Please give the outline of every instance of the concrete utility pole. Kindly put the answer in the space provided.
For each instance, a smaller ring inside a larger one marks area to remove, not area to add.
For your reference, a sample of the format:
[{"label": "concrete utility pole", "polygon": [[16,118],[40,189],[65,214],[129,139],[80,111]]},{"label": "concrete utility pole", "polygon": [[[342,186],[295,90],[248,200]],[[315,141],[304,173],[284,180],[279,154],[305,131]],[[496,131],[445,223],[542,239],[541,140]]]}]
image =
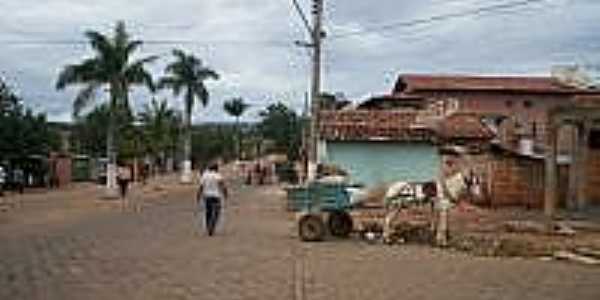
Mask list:
[{"label": "concrete utility pole", "polygon": [[313,63],[311,93],[311,112],[312,116],[311,121],[311,127],[308,160],[308,180],[310,181],[316,179],[316,174],[318,161],[319,127],[319,122],[321,78],[321,50],[323,34],[322,23],[324,0],[312,0],[313,27],[312,31]]}]

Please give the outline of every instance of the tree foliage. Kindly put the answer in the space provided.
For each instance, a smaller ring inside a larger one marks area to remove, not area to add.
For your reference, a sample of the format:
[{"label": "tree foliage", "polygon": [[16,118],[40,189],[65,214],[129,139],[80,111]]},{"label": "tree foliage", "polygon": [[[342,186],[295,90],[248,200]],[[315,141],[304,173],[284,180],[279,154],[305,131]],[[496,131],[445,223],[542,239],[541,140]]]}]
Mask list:
[{"label": "tree foliage", "polygon": [[76,116],[85,108],[92,104],[95,100],[96,91],[104,87],[108,87],[111,98],[110,106],[112,110],[118,107],[130,107],[127,96],[129,87],[135,85],[146,85],[151,91],[155,90],[151,74],[145,69],[145,65],[156,60],[158,56],[153,56],[132,60],[133,56],[142,44],[141,40],[132,40],[126,30],[124,22],[117,22],[112,38],[96,31],[87,31],[85,34],[94,52],[94,57],[84,59],[81,63],[68,65],[60,72],[56,84],[56,89],[61,90],[71,85],[82,86],[73,104],[74,112]]},{"label": "tree foliage", "polygon": [[[108,36],[96,31],[87,31],[85,35],[93,51],[93,56],[84,59],[80,63],[65,66],[59,74],[56,84],[57,90],[62,90],[69,86],[76,86],[81,87],[73,103],[73,114],[76,118],[80,115],[81,111],[95,103],[97,91],[107,88],[110,96],[108,107],[108,122],[104,123],[107,137],[106,141],[106,154],[109,160],[109,164],[115,165],[118,153],[128,156],[139,152],[139,143],[137,135],[133,131],[129,99],[129,88],[138,85],[146,86],[150,91],[156,91],[151,75],[146,69],[147,64],[156,60],[158,56],[150,56],[134,60],[133,57],[142,44],[141,40],[133,40],[127,32],[124,22],[117,22],[113,35]],[[92,151],[97,152],[94,145]],[[97,114],[92,116],[100,118]],[[126,149],[120,149],[122,145]],[[110,177],[116,174],[109,174]],[[92,130],[97,130],[95,126]]]},{"label": "tree foliage", "polygon": [[239,119],[246,111],[249,107],[249,104],[245,103],[242,97],[236,97],[238,98],[233,98],[227,101],[223,105],[223,109],[231,116],[235,117],[235,128],[237,153],[237,157],[240,158],[242,150],[242,137],[240,128],[239,123]]},{"label": "tree foliage", "polygon": [[230,125],[216,125],[206,124],[208,125],[198,126],[194,128],[192,136],[192,155],[193,161],[204,164],[216,159],[222,159],[226,161],[232,159],[235,155],[234,147],[235,143],[234,134],[234,128]]},{"label": "tree foliage", "polygon": [[32,110],[24,108],[21,100],[0,77],[0,162],[5,159],[20,159],[25,158],[31,155],[46,155],[51,151],[59,150],[60,146],[60,137],[58,133],[51,129],[44,114],[35,114]]},{"label": "tree foliage", "polygon": [[225,102],[224,101],[223,107],[224,111],[231,116],[236,118],[236,120],[244,114],[249,107],[249,104],[245,103],[246,102],[242,99],[244,98],[236,97],[238,98],[233,98]]},{"label": "tree foliage", "polygon": [[144,147],[147,152],[155,157],[162,156],[175,151],[177,142],[179,141],[181,118],[180,113],[169,107],[166,100],[158,101],[153,98],[150,104],[145,105],[144,110],[138,114],[138,118],[143,127],[144,137]]},{"label": "tree foliage", "polygon": [[191,117],[193,107],[197,99],[200,101],[203,106],[207,106],[209,99],[209,93],[204,82],[209,79],[217,80],[219,76],[215,71],[205,66],[201,60],[192,54],[188,54],[181,50],[177,49],[172,51],[176,61],[169,63],[165,70],[166,74],[158,83],[159,89],[170,89],[177,98],[183,90],[185,99],[184,126],[184,154],[185,160],[191,159],[192,146]]},{"label": "tree foliage", "polygon": [[272,140],[274,142],[276,150],[287,154],[290,160],[294,160],[299,157],[302,140],[302,133],[303,121],[296,113],[284,104],[280,102],[269,105],[265,110],[261,112],[262,121],[259,125],[262,134],[264,138]]}]

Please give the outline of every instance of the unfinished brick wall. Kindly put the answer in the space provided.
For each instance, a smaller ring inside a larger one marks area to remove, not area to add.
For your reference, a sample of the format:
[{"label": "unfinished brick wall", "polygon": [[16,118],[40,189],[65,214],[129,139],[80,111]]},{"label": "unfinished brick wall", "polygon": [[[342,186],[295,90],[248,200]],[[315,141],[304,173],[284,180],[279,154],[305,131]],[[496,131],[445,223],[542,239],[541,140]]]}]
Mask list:
[{"label": "unfinished brick wall", "polygon": [[[483,115],[503,115],[512,118],[512,122],[519,121],[523,126],[521,132],[532,136],[537,145],[543,145],[545,141],[548,109],[569,103],[573,98],[573,94],[539,93],[488,91],[420,91],[410,93],[410,95],[422,97],[427,100],[426,110],[433,115],[443,115],[454,112],[472,113]],[[559,150],[566,149],[571,139],[569,135],[560,134],[559,139]],[[599,96],[588,101],[600,101]],[[501,132],[505,134],[514,135],[516,132]],[[506,139],[514,139],[514,136],[507,136]],[[512,127],[512,123],[504,126]]]},{"label": "unfinished brick wall", "polygon": [[591,204],[600,204],[600,150],[595,149],[591,149],[588,153],[588,162],[586,163],[587,169],[586,171],[587,175],[587,186],[586,191],[588,202]]},{"label": "unfinished brick wall", "polygon": [[529,181],[526,168],[518,163],[516,159],[508,158],[498,158],[490,161],[492,171],[490,175],[491,188],[490,195],[491,206],[495,207],[502,206],[510,206],[514,205],[536,207],[536,201],[532,201],[532,194],[537,194],[537,189],[529,188]]},{"label": "unfinished brick wall", "polygon": [[[544,161],[511,156],[509,157],[496,157],[490,160],[491,177],[490,180],[490,204],[492,207],[513,206],[520,206],[530,208],[542,208],[544,199]],[[563,207],[566,203],[568,184],[569,169],[567,165],[560,165],[558,168],[558,206]]]}]

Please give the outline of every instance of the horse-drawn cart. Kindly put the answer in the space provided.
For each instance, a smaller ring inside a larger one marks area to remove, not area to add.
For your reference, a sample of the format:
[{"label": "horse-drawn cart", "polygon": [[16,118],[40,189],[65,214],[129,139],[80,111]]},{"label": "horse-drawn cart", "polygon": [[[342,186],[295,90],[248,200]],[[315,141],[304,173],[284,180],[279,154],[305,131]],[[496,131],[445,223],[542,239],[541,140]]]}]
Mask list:
[{"label": "horse-drawn cart", "polygon": [[414,206],[420,206],[431,201],[432,197],[431,187],[426,183],[405,183],[399,186],[391,186],[373,203],[365,203],[364,199],[357,199],[366,196],[361,194],[360,190],[355,186],[339,183],[312,182],[302,186],[287,187],[287,210],[295,213],[298,224],[298,234],[302,241],[320,241],[328,235],[345,238],[355,230],[361,232],[372,231],[375,226],[382,231],[391,222],[390,218],[401,216],[398,212]]},{"label": "horse-drawn cart", "polygon": [[352,207],[350,199],[350,193],[347,186],[343,184],[329,184],[313,182],[303,186],[298,186],[287,188],[287,195],[288,199],[287,206],[288,210],[296,213],[298,224],[298,230],[300,238],[304,241],[318,241],[323,239],[328,233],[334,236],[341,237],[346,237],[353,231],[353,221],[349,213]]}]

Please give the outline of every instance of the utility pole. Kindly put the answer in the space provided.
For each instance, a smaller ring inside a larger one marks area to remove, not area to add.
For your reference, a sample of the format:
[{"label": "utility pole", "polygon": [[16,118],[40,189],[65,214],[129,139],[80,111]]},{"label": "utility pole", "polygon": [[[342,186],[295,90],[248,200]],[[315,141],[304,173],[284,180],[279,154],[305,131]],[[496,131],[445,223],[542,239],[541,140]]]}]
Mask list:
[{"label": "utility pole", "polygon": [[311,32],[312,36],[313,60],[311,94],[311,126],[308,159],[308,180],[314,180],[316,177],[317,166],[319,158],[318,152],[319,136],[319,122],[321,79],[321,50],[323,34],[322,25],[322,21],[324,0],[312,0],[313,27]]}]

